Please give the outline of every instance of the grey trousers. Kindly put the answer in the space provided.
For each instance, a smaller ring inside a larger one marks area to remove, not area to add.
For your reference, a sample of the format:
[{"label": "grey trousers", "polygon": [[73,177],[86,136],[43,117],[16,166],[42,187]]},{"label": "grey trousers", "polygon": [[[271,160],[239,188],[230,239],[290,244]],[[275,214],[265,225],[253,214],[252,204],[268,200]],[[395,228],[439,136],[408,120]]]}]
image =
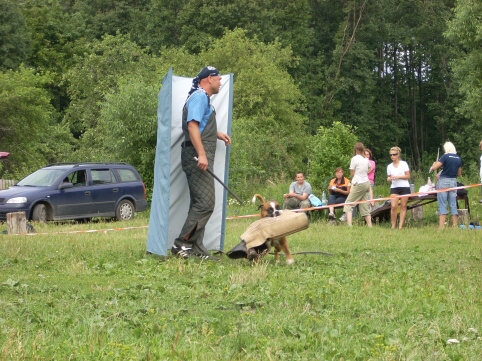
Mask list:
[{"label": "grey trousers", "polygon": [[[202,244],[205,231],[205,227],[213,212],[215,204],[215,189],[213,176],[197,167],[197,162],[192,159],[196,154],[193,146],[182,150],[181,160],[182,164],[182,168],[186,175],[188,183],[190,195],[190,204],[187,218],[182,228],[179,238],[193,243]],[[212,159],[208,159],[210,166],[208,167],[212,170],[214,160],[214,156]]]}]

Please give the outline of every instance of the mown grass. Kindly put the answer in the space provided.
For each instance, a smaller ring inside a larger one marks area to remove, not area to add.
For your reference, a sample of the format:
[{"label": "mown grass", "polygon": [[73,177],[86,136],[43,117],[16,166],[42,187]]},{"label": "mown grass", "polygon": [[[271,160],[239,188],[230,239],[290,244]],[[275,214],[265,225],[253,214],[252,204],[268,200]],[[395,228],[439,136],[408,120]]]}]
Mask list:
[{"label": "mown grass", "polygon": [[[147,225],[147,212],[128,223],[59,224],[35,225],[38,234],[34,236],[0,235],[0,359],[5,360],[479,360],[482,353],[482,281],[482,232],[457,229],[438,231],[433,207],[427,206],[423,223],[410,221],[404,230],[391,231],[385,223],[371,229],[361,226],[329,226],[324,218],[313,221],[308,230],[289,236],[291,251],[296,252],[325,252],[330,254],[297,254],[295,265],[276,264],[271,254],[255,265],[244,260],[231,260],[223,256],[220,262],[202,262],[198,260],[163,259],[145,254],[147,228],[75,234],[60,232]],[[239,243],[239,236],[254,219],[228,221],[225,251]],[[229,210],[238,214],[253,213],[253,206]],[[482,206],[472,202],[473,218],[482,214]],[[446,344],[452,338],[459,340],[459,344]]]}]

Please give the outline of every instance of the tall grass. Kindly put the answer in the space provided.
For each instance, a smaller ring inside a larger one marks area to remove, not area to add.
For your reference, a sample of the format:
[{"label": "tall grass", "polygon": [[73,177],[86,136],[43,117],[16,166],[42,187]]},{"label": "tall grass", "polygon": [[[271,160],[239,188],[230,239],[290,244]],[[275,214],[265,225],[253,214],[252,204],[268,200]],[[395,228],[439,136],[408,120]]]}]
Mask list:
[{"label": "tall grass", "polygon": [[[350,228],[343,225],[329,226],[324,217],[320,217],[306,230],[289,237],[290,248],[295,254],[295,265],[276,264],[271,254],[255,265],[244,260],[231,260],[223,256],[220,262],[203,262],[196,259],[184,260],[146,256],[147,229],[106,230],[126,226],[140,227],[147,224],[148,214],[144,213],[131,222],[82,224],[70,223],[35,225],[38,234],[34,236],[0,235],[0,359],[5,360],[479,360],[482,353],[482,295],[480,276],[482,272],[482,231],[453,229],[438,231],[434,205],[426,207],[424,222],[409,221],[405,229],[395,231],[382,224],[369,229],[360,224]],[[240,235],[253,219],[228,220],[226,235],[226,251],[236,245]],[[240,207],[230,206],[229,214],[257,213],[253,205]],[[472,196],[472,216],[480,218],[482,208]],[[67,233],[71,231],[92,228],[107,231],[90,233]],[[460,344],[447,344],[448,339],[457,339]]]}]

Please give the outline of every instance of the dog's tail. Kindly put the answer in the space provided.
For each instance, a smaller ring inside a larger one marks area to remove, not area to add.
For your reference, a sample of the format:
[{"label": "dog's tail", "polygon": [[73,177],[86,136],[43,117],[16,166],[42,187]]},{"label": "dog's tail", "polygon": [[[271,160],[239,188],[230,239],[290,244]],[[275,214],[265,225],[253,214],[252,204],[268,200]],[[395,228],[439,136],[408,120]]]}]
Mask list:
[{"label": "dog's tail", "polygon": [[259,194],[255,194],[252,199],[252,203],[256,203],[256,199],[258,199],[261,203],[265,203],[265,201],[264,197]]}]

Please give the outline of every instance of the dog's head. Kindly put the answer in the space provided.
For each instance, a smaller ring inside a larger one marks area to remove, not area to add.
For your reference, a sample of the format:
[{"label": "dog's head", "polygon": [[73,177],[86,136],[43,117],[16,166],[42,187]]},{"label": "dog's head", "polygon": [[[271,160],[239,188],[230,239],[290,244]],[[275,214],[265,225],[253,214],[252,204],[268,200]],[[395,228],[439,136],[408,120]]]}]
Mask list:
[{"label": "dog's head", "polygon": [[261,203],[258,208],[261,212],[261,218],[270,217],[275,217],[281,215],[282,211],[280,206],[278,202],[273,200],[269,201],[265,201],[265,200],[261,195],[257,194],[252,199],[253,203],[255,203],[257,199],[261,202]]},{"label": "dog's head", "polygon": [[273,200],[274,201],[268,201],[264,203],[261,204],[258,209],[262,210],[261,211],[261,218],[268,217],[276,217],[281,215],[282,211],[280,206],[278,202]]}]

